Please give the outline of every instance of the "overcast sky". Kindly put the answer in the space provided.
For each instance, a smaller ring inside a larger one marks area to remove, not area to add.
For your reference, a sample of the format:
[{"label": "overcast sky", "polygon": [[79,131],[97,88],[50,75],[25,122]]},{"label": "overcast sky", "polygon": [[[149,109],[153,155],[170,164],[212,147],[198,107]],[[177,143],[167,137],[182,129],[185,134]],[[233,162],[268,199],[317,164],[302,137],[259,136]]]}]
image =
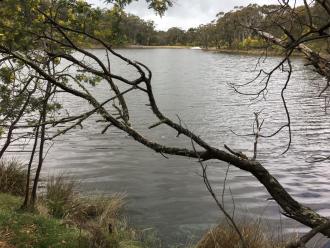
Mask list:
[{"label": "overcast sky", "polygon": [[[129,5],[125,10],[130,13],[134,14],[146,20],[153,20],[156,25],[156,29],[161,30],[166,30],[171,27],[179,27],[185,29],[192,27],[196,27],[201,24],[205,24],[213,20],[218,12],[223,11],[225,12],[231,10],[235,6],[245,6],[251,3],[256,3],[261,5],[266,4],[274,4],[278,3],[277,0],[175,0],[174,5],[165,14],[162,18],[156,15],[153,11],[148,9],[146,2],[144,0],[140,0]],[[104,4],[103,0],[86,0],[95,6],[104,7],[109,7],[109,5]],[[297,3],[302,3],[303,0],[298,0]]]}]

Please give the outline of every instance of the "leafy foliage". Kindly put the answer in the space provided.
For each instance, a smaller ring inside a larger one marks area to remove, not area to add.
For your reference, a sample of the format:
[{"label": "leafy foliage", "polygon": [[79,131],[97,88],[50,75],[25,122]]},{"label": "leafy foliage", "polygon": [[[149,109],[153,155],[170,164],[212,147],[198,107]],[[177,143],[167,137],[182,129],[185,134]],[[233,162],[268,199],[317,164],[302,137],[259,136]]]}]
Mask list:
[{"label": "leafy foliage", "polygon": [[[145,0],[148,4],[150,9],[154,9],[156,12],[157,13],[162,16],[167,9],[173,5],[172,0]],[[139,1],[137,0],[106,0],[106,2],[114,4],[117,6],[120,6],[118,7],[123,8],[134,1]]]}]

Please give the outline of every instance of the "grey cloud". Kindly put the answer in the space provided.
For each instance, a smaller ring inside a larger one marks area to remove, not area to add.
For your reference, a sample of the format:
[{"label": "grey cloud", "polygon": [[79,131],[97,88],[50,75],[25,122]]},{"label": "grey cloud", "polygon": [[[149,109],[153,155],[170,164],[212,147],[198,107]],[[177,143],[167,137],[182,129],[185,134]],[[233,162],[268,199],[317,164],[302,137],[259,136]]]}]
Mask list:
[{"label": "grey cloud", "polygon": [[[234,6],[245,6],[251,3],[256,3],[261,5],[266,4],[276,4],[278,0],[175,0],[173,7],[168,10],[162,18],[161,18],[154,13],[154,11],[148,9],[145,1],[141,0],[133,3],[126,8],[127,12],[137,15],[142,18],[148,20],[152,20],[156,23],[156,28],[160,30],[166,30],[171,27],[175,26],[180,28],[187,29],[190,27],[197,27],[198,25],[207,23],[213,20],[218,12],[223,11],[228,11],[234,8]],[[88,0],[88,2],[92,3],[99,6],[105,7],[106,5],[101,3],[104,1],[96,0]]]}]

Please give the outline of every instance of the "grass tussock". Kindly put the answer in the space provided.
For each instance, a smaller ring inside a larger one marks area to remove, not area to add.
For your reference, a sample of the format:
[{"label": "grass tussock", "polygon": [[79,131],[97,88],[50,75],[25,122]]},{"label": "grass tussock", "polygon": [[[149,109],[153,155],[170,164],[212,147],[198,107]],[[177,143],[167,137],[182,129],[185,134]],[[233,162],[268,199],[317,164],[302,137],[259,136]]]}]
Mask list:
[{"label": "grass tussock", "polygon": [[9,193],[13,195],[19,196],[23,196],[25,191],[26,175],[26,171],[22,164],[16,160],[1,160],[0,163],[0,192],[3,193]]},{"label": "grass tussock", "polygon": [[50,177],[46,184],[45,191],[38,200],[37,205],[37,212],[30,212],[18,210],[22,202],[23,198],[7,194],[0,194],[0,248],[5,247],[62,247],[129,248],[154,248],[161,247],[160,241],[152,230],[144,231],[138,230],[132,227],[123,215],[125,203],[125,194],[115,194],[109,197],[103,195],[88,197],[82,196],[75,190],[77,185],[74,181],[66,179],[62,174],[58,176]]},{"label": "grass tussock", "polygon": [[[237,224],[240,231],[246,244],[247,248],[284,248],[286,244],[278,239],[279,238],[274,238],[267,233],[264,225],[259,221],[245,221]],[[197,248],[242,248],[242,243],[240,237],[234,229],[228,223],[224,222],[225,223],[220,224],[214,228],[210,229],[202,238],[198,243],[196,247]]]},{"label": "grass tussock", "polygon": [[74,191],[76,185],[75,181],[71,180],[66,180],[63,174],[56,176],[51,176],[48,180],[46,186],[46,190],[45,194],[43,198],[44,202],[45,203],[50,215],[57,218],[63,218],[71,212],[75,206],[76,196],[75,189]]},{"label": "grass tussock", "polygon": [[90,233],[90,247],[119,247],[119,243],[123,240],[129,240],[133,239],[130,228],[128,226],[122,229],[122,224],[124,221],[122,214],[125,203],[125,195],[121,194],[116,194],[110,197],[102,196],[86,197],[80,198],[75,201],[75,206],[70,208],[69,212],[65,219],[67,223],[74,225]]},{"label": "grass tussock", "polygon": [[106,247],[121,248],[155,248],[160,247],[160,242],[154,232],[147,232],[135,229],[130,225],[128,220],[123,215],[123,211],[125,204],[125,194],[116,194],[110,197],[102,196],[80,198],[80,200],[75,208],[71,208],[73,211],[67,215],[66,220],[67,222],[76,226],[80,229],[87,231],[90,235],[89,244],[90,247],[106,248]]}]

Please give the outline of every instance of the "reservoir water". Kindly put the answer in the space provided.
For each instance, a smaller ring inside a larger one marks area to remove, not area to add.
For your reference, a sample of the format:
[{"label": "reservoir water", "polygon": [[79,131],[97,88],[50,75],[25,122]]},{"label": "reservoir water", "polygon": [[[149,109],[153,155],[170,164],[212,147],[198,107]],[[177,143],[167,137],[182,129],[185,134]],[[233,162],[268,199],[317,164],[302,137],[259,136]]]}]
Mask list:
[{"label": "reservoir water", "polygon": [[[81,189],[85,192],[98,192],[106,194],[124,191],[127,195],[127,212],[131,222],[142,228],[154,228],[166,245],[180,245],[184,247],[189,241],[199,238],[203,232],[220,220],[222,216],[206,189],[200,176],[201,169],[196,160],[173,156],[166,158],[137,143],[128,136],[115,128],[110,128],[105,134],[101,134],[104,124],[97,122],[98,117],[93,117],[83,125],[83,129],[78,128],[58,138],[52,147],[45,161],[44,175],[56,171],[63,171],[79,180]],[[175,120],[181,119],[183,123],[209,143],[221,149],[225,144],[252,157],[254,137],[237,135],[251,133],[253,128],[254,112],[262,110],[260,117],[264,119],[262,133],[266,135],[273,132],[286,123],[287,119],[280,94],[288,73],[276,72],[270,80],[267,96],[259,101],[253,101],[251,96],[238,94],[230,87],[230,83],[243,84],[253,79],[261,67],[269,71],[281,60],[277,56],[261,60],[256,56],[213,53],[199,50],[179,49],[123,49],[118,51],[129,58],[140,61],[149,66],[153,73],[152,85],[160,109],[167,115]],[[310,156],[329,155],[330,117],[325,110],[325,99],[317,96],[325,82],[304,66],[303,58],[295,58],[293,62],[294,72],[285,93],[292,126],[292,142],[290,150],[282,156],[289,138],[287,128],[272,138],[264,138],[259,140],[258,158],[295,198],[329,217],[330,177],[329,162],[309,163]],[[278,224],[280,219],[279,208],[269,199],[269,195],[257,181],[247,173],[230,166],[226,185],[225,206],[231,211],[234,199],[237,215],[260,216],[271,223]],[[191,148],[190,142],[178,136],[170,129],[162,126],[149,130],[149,126],[155,123],[156,119],[152,114],[142,93],[133,93],[128,94],[128,102],[133,127],[145,134],[149,138],[165,144]],[[228,164],[216,161],[208,161],[208,174],[214,188],[220,197]],[[65,97],[59,101],[73,113],[78,113],[88,108],[88,104],[74,98]],[[132,77],[136,72],[126,65],[115,60],[112,63],[114,73]],[[92,91],[101,99],[108,97],[107,85],[101,82]],[[281,223],[289,230],[296,230],[300,228],[299,224],[282,220]],[[105,52],[101,50],[91,50],[94,54],[105,60]],[[258,89],[257,84],[243,89],[249,92]]]}]

